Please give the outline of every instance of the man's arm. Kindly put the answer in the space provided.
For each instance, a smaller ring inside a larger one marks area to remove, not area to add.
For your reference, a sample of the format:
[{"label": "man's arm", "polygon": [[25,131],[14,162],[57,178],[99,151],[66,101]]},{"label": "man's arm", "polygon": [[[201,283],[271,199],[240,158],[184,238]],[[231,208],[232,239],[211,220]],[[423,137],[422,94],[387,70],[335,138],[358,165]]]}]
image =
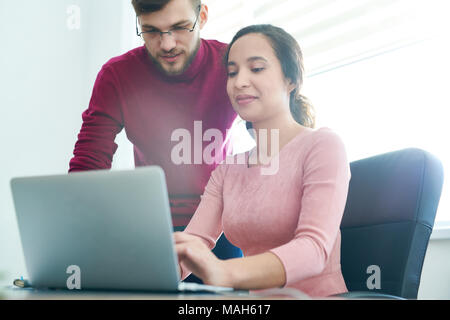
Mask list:
[{"label": "man's arm", "polygon": [[117,145],[114,141],[116,136],[123,128],[123,119],[121,109],[121,105],[118,93],[119,86],[110,67],[105,65],[99,73],[95,82],[91,99],[88,108],[82,115],[83,123],[73,152],[74,156],[70,161],[69,168],[69,172],[90,170],[107,169],[111,168],[112,158],[117,149]]}]

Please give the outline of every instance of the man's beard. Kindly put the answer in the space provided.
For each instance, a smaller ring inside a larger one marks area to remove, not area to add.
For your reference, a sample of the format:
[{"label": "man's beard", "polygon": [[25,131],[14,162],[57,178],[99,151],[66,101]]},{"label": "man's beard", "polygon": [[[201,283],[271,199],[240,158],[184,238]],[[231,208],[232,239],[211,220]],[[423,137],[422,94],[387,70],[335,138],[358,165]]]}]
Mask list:
[{"label": "man's beard", "polygon": [[[183,74],[190,66],[195,58],[200,47],[201,39],[199,38],[197,42],[194,50],[190,56],[187,59],[183,66],[179,70],[175,70],[171,71],[164,68],[162,64],[153,56],[147,48],[146,49],[148,53],[148,55],[150,59],[154,64],[160,72],[168,76],[175,76]],[[187,53],[184,51],[178,52],[174,49],[168,52],[165,52],[165,54],[179,54],[183,53],[183,54]]]}]

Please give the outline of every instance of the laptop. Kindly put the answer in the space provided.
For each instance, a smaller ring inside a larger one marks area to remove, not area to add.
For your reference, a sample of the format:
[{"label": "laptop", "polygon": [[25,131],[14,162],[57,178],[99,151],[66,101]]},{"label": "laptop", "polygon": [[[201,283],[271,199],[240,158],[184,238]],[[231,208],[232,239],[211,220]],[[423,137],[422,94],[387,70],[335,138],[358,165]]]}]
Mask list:
[{"label": "laptop", "polygon": [[49,176],[15,178],[11,180],[11,187],[18,225],[30,284],[35,288],[73,289],[72,284],[79,285],[75,289],[98,290],[114,290],[168,292],[198,292],[202,291],[221,293],[233,291],[232,288],[210,286],[180,281],[177,257],[174,247],[173,232],[169,201],[164,172],[160,167],[152,166],[123,171],[102,170]]}]

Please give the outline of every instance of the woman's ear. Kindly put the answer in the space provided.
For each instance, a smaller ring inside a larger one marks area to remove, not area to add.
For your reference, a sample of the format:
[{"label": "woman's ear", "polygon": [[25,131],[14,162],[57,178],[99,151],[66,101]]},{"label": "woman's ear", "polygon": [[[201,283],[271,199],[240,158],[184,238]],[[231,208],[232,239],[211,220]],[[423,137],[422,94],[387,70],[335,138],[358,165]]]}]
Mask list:
[{"label": "woman's ear", "polygon": [[297,86],[292,80],[288,79],[287,78],[288,83],[287,81],[287,86],[289,93],[290,95],[294,89],[295,90]]}]

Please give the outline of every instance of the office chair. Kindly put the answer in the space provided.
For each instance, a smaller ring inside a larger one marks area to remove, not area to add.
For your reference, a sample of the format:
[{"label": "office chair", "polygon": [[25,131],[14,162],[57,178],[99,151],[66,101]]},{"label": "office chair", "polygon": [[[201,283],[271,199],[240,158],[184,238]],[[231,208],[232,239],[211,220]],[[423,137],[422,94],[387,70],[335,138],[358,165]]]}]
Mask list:
[{"label": "office chair", "polygon": [[443,168],[441,162],[428,152],[418,149],[405,149],[360,160],[350,163],[351,177],[348,196],[341,226],[341,265],[344,279],[349,292],[335,296],[358,299],[372,298],[393,299],[417,299],[419,285],[424,258],[433,226],[443,184]]}]

